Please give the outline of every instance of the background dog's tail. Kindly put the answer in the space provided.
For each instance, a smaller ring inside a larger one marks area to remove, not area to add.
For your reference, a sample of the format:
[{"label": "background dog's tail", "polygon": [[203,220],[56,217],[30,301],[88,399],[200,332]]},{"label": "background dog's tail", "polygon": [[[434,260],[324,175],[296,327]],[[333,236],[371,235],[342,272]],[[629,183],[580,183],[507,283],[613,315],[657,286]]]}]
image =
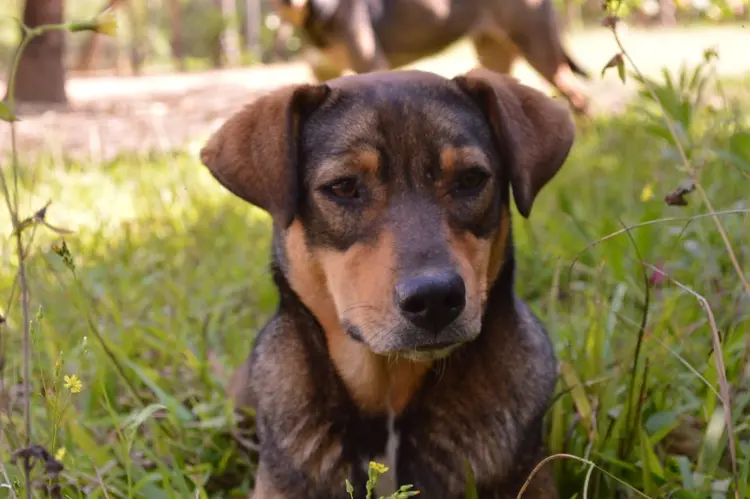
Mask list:
[{"label": "background dog's tail", "polygon": [[590,79],[590,75],[574,60],[570,56],[566,51],[564,56],[567,63],[570,67],[572,71],[585,79]]}]

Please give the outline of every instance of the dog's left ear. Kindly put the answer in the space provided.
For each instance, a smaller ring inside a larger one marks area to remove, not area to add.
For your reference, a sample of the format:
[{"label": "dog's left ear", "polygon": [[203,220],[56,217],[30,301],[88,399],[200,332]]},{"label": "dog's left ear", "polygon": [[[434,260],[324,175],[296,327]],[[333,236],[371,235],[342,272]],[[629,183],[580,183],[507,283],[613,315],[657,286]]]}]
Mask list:
[{"label": "dog's left ear", "polygon": [[542,187],[547,184],[562,166],[567,158],[575,137],[575,128],[571,114],[565,106],[533,88],[523,85],[511,77],[479,67],[453,79],[460,88],[474,98],[492,127],[496,144],[508,170],[515,201],[520,213],[528,219],[534,201]]}]

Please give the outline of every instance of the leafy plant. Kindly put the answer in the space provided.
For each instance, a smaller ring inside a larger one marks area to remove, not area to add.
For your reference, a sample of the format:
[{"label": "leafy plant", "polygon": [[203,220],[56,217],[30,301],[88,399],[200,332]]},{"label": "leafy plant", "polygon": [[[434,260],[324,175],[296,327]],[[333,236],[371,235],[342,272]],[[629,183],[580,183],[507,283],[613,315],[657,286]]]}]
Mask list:
[{"label": "leafy plant", "polygon": [[[373,499],[373,492],[381,475],[388,472],[389,468],[383,464],[371,461],[368,467],[368,479],[365,485],[366,491],[366,499]],[[396,491],[387,497],[382,496],[378,499],[404,499],[418,495],[420,492],[416,490],[410,490],[414,487],[411,485],[403,485]],[[346,490],[350,497],[354,499],[354,486],[346,479]]]}]

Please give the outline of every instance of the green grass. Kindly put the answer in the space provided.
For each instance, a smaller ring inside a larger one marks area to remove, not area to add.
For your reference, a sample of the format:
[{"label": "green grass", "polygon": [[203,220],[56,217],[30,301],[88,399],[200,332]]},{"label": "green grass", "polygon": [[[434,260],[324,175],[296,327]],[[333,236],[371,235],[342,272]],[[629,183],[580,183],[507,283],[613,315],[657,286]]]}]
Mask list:
[{"label": "green grass", "polygon": [[[273,310],[277,299],[267,271],[269,244],[268,216],[228,195],[197,161],[195,148],[171,155],[123,157],[106,164],[44,160],[26,166],[20,182],[25,215],[52,201],[47,221],[76,231],[65,239],[76,267],[73,273],[53,249],[60,238],[39,227],[28,264],[31,297],[33,352],[32,440],[54,454],[65,448],[59,482],[70,497],[240,497],[251,487],[254,453],[243,451],[224,392],[228,377],[248,352],[256,331]],[[568,163],[538,199],[530,221],[515,217],[519,294],[533,306],[553,336],[565,375],[547,419],[549,450],[583,457],[652,498],[722,498],[731,474],[708,317],[694,296],[669,281],[647,289],[644,279],[653,279],[652,264],[708,299],[721,335],[721,349],[732,394],[733,420],[742,498],[750,495],[750,374],[743,358],[750,329],[750,299],[744,294],[713,221],[708,217],[689,219],[707,212],[695,193],[688,196],[689,206],[667,206],[662,199],[684,179],[657,117],[644,115],[645,100],[622,116],[596,119],[581,129]],[[720,217],[743,269],[750,265],[750,151],[735,140],[750,124],[741,112],[731,116],[732,107],[713,114],[700,107],[687,127],[691,158],[705,162],[700,179],[716,210],[741,210]],[[22,498],[22,470],[9,463],[9,451],[23,446],[21,323],[17,299],[1,331],[6,351],[0,402],[0,464]],[[576,460],[552,461],[563,497],[619,498],[616,481]],[[10,297],[16,265],[11,238],[0,239],[0,298]],[[628,225],[677,216],[683,220],[648,225],[607,240],[580,254],[589,244]],[[74,374],[82,381],[81,393],[64,388],[64,376]],[[748,99],[746,80],[731,87],[731,93]],[[735,169],[719,156],[726,151],[737,153]],[[9,234],[10,221],[4,213],[0,217],[0,233]],[[639,337],[642,342],[631,391],[631,378]],[[750,100],[738,103],[740,110],[750,110]],[[642,200],[644,189],[653,191],[652,199]],[[45,480],[39,466],[33,476]]]}]

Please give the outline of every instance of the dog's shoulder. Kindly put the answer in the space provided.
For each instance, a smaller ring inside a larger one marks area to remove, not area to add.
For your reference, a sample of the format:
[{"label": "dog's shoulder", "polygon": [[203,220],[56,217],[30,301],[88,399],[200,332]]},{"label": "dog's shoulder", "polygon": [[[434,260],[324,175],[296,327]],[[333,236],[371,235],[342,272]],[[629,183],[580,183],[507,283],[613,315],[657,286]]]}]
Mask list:
[{"label": "dog's shoulder", "polygon": [[[247,409],[255,409],[259,404],[268,399],[268,391],[271,387],[264,383],[266,378],[284,380],[290,376],[299,377],[299,381],[304,382],[307,374],[304,369],[305,364],[298,362],[304,354],[304,347],[294,334],[293,325],[289,319],[282,314],[277,314],[257,333],[253,346],[247,358],[235,371],[229,383],[228,390],[230,397],[238,408]],[[299,364],[296,369],[288,369],[293,364]],[[290,363],[278,361],[286,357]]]},{"label": "dog's shoulder", "polygon": [[513,304],[516,311],[516,329],[521,346],[528,350],[528,352],[540,365],[529,365],[529,369],[533,372],[555,371],[556,359],[554,349],[548,331],[542,322],[525,301],[516,296]]},{"label": "dog's shoulder", "polygon": [[[482,351],[481,368],[475,370],[478,375],[487,377],[490,384],[496,388],[495,394],[487,393],[489,397],[506,394],[498,400],[500,404],[513,407],[520,423],[529,423],[545,412],[557,378],[557,360],[552,341],[545,326],[525,301],[514,295],[508,306],[512,308],[512,313],[499,314],[487,314],[487,347]],[[505,390],[496,390],[501,386]]]},{"label": "dog's shoulder", "polygon": [[310,490],[330,490],[332,483],[342,483],[349,473],[344,456],[344,449],[340,437],[331,432],[330,394],[322,394],[319,386],[326,386],[335,392],[336,384],[328,362],[320,356],[321,345],[316,345],[316,325],[293,309],[282,307],[258,335],[245,367],[240,370],[246,375],[244,389],[256,412],[256,431],[260,439],[263,465],[278,487],[288,496],[302,494]]},{"label": "dog's shoulder", "polygon": [[254,406],[268,410],[277,405],[281,410],[284,405],[304,403],[312,396],[313,385],[312,378],[314,367],[311,363],[310,338],[303,338],[304,331],[300,331],[300,319],[292,312],[282,309],[277,313],[257,335],[245,369],[247,376],[246,382],[251,392]]}]

